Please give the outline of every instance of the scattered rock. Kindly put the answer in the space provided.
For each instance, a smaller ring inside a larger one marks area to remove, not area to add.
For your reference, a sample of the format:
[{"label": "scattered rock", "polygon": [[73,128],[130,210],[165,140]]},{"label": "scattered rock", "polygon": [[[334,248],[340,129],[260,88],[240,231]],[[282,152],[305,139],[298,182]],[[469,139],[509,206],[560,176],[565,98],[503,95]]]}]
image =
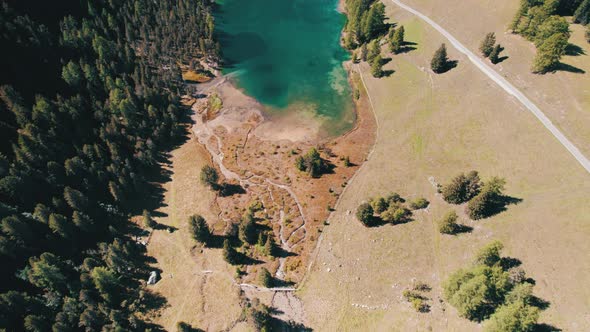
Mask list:
[{"label": "scattered rock", "polygon": [[152,271],[150,274],[150,275],[147,282],[148,285],[152,285],[156,283],[158,280],[158,273],[156,271]]}]

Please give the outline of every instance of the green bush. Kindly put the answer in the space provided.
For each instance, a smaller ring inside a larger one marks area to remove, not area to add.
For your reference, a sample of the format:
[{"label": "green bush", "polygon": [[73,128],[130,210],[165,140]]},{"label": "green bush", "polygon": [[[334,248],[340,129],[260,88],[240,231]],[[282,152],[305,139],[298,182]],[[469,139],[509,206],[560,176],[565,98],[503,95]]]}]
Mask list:
[{"label": "green bush", "polygon": [[481,182],[477,171],[471,171],[466,175],[462,173],[452,179],[450,183],[442,187],[441,192],[444,200],[449,203],[454,204],[461,204],[469,200],[480,192]]},{"label": "green bush", "polygon": [[209,186],[214,189],[217,185],[218,179],[219,181],[219,176],[216,169],[208,165],[206,165],[201,169],[200,178],[201,182],[204,184]]},{"label": "green bush", "polygon": [[484,326],[484,331],[489,332],[523,331],[521,332],[533,331],[534,327],[536,326],[539,315],[539,309],[519,301],[506,305],[500,306]]},{"label": "green bush", "polygon": [[299,171],[303,171],[308,172],[310,176],[315,178],[319,177],[327,170],[328,166],[327,162],[321,158],[320,154],[316,148],[311,148],[306,155],[297,157],[295,161],[295,166]]},{"label": "green bush", "polygon": [[193,239],[200,243],[207,244],[211,237],[211,233],[208,225],[203,217],[199,215],[194,215],[189,217],[189,233]]},{"label": "green bush", "polygon": [[505,182],[505,179],[494,177],[482,187],[481,192],[474,197],[468,204],[466,208],[466,212],[472,220],[476,220],[488,217],[493,214],[503,205],[502,199]]},{"label": "green bush", "polygon": [[500,262],[501,256],[501,251],[503,248],[503,244],[499,241],[494,241],[479,249],[476,255],[475,260],[475,264],[479,264],[489,266],[491,267]]},{"label": "green bush", "polygon": [[438,228],[440,233],[447,234],[455,234],[458,228],[458,226],[456,222],[458,218],[458,216],[454,210],[449,212],[438,222]]},{"label": "green bush", "polygon": [[414,200],[409,204],[409,205],[412,210],[417,210],[426,208],[429,204],[429,201],[424,198],[418,198]]},{"label": "green bush", "polygon": [[357,209],[357,214],[356,212],[357,219],[363,223],[366,227],[372,223],[374,211],[372,207],[369,203],[362,203]]}]

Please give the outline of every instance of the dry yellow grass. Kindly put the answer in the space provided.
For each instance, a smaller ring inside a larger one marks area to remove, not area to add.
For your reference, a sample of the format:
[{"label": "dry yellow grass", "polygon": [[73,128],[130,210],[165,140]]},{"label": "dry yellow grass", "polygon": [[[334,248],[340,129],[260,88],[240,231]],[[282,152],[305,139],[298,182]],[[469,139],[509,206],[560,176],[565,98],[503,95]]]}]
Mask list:
[{"label": "dry yellow grass", "polygon": [[[504,241],[506,255],[521,259],[529,276],[537,281],[534,294],[552,303],[539,320],[566,330],[578,331],[590,329],[590,290],[587,286],[590,282],[590,207],[587,202],[590,185],[590,177],[576,161],[546,130],[540,123],[515,100],[506,94],[453,49],[449,48],[450,58],[459,60],[458,67],[443,75],[430,74],[429,67],[431,56],[444,39],[437,33],[412,16],[388,5],[388,14],[406,27],[407,40],[417,42],[417,50],[396,57],[384,68],[396,71],[390,77],[379,79],[370,78],[368,65],[362,64],[363,74],[374,105],[379,125],[379,133],[374,153],[343,196],[329,226],[324,231],[324,241],[308,280],[300,294],[305,305],[309,326],[320,331],[352,331],[361,330],[384,331],[474,331],[482,327],[459,317],[452,307],[442,301],[441,282],[452,272],[470,262],[476,249],[493,239]],[[483,221],[471,222],[466,219],[462,208],[445,204],[427,179],[431,176],[443,183],[459,172],[477,169],[484,178],[496,175],[507,178],[507,194],[524,200],[520,204],[509,206],[507,211]],[[418,212],[413,222],[404,225],[365,228],[354,217],[355,208],[369,197],[386,193],[394,190],[406,197],[424,196],[433,203],[426,211]],[[429,294],[432,313],[418,314],[402,297],[402,291],[415,281],[424,281],[434,288]],[[474,232],[453,237],[439,234],[435,222],[451,209],[456,209],[465,223],[474,227]],[[537,80],[557,79],[571,73],[558,73]]]},{"label": "dry yellow grass", "polygon": [[166,298],[168,304],[153,320],[169,331],[175,331],[177,322],[184,321],[204,330],[219,330],[228,328],[237,321],[241,313],[239,294],[239,289],[233,282],[234,269],[223,260],[220,249],[202,249],[196,247],[187,230],[187,218],[193,214],[200,214],[210,221],[216,218],[215,209],[210,207],[215,195],[200,183],[199,176],[201,168],[209,161],[208,153],[192,138],[191,140],[172,152],[171,179],[164,186],[165,192],[164,205],[159,211],[163,216],[155,218],[158,223],[178,228],[173,234],[163,230],[155,230],[148,245],[148,254],[157,259],[156,267],[162,269],[162,280],[155,285],[149,287]]},{"label": "dry yellow grass", "polygon": [[183,71],[182,76],[183,80],[190,82],[203,83],[210,81],[212,78],[204,74],[191,70],[188,70],[184,72]]},{"label": "dry yellow grass", "polygon": [[[508,80],[537,104],[551,120],[586,156],[590,156],[590,46],[584,38],[584,27],[578,24],[571,25],[572,35],[569,42],[583,49],[580,55],[567,55],[562,58],[563,63],[581,70],[581,72],[563,71],[541,75],[532,74],[530,70],[535,54],[535,46],[520,36],[510,33],[508,28],[519,6],[519,1],[511,0],[480,0],[474,1],[452,0],[445,1],[429,0],[404,0],[403,2],[428,16],[452,34],[462,43],[478,54],[479,45],[486,33],[495,31],[498,41],[505,49],[501,55],[510,57],[494,67]],[[391,10],[397,10],[396,6],[389,0],[382,0]]]}]

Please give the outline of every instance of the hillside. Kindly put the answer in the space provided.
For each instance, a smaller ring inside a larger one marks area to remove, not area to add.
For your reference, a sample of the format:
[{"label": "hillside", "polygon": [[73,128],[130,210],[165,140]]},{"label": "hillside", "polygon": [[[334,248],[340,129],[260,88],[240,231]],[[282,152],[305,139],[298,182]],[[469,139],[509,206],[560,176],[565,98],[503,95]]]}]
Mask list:
[{"label": "hillside", "polygon": [[[482,327],[463,319],[444,299],[441,283],[454,271],[468,264],[476,250],[493,239],[500,239],[505,245],[508,256],[520,258],[528,275],[536,281],[535,295],[551,303],[541,315],[540,323],[566,330],[584,330],[588,328],[586,314],[588,296],[583,285],[590,281],[584,276],[589,266],[580,259],[587,250],[588,229],[585,223],[590,212],[584,201],[590,186],[588,174],[523,106],[494,84],[459,53],[449,47],[449,58],[458,61],[458,67],[444,74],[436,75],[428,70],[431,55],[444,39],[422,21],[392,4],[387,4],[387,17],[406,28],[406,40],[417,44],[415,50],[394,57],[383,69],[395,71],[390,77],[376,79],[371,77],[368,66],[360,65],[377,117],[379,131],[374,153],[350,185],[350,194],[343,197],[327,231],[315,265],[301,294],[311,326],[318,330],[388,330],[426,330],[443,331],[474,330]],[[439,234],[436,223],[452,207],[443,201],[430,182],[432,176],[437,183],[445,182],[459,172],[475,169],[482,174],[504,176],[508,183],[506,192],[522,201],[496,216],[480,221],[469,221],[461,209],[456,209],[462,222],[473,228],[473,232],[454,236]],[[417,215],[414,221],[402,225],[365,228],[348,212],[369,198],[396,191],[404,197],[426,197],[431,203],[427,210]],[[431,313],[418,313],[403,299],[402,292],[417,282],[424,282],[432,287],[430,297]],[[534,79],[549,81],[563,75],[575,81],[579,76],[559,72]],[[511,10],[500,5],[488,15],[483,11],[484,23],[503,7],[508,18]],[[438,24],[458,27],[465,22],[441,18]],[[473,17],[474,25],[468,31],[480,29],[483,36],[488,29]],[[471,47],[476,51],[480,41],[477,33],[472,33]],[[529,69],[525,65],[522,75]],[[561,97],[563,103],[571,101]]]}]

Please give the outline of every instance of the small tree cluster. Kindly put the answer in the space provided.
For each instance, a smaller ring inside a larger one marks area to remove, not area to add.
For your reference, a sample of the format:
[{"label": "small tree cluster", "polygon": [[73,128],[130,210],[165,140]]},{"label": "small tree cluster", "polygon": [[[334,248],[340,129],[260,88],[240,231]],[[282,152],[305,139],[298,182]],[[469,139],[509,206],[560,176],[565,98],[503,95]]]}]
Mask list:
[{"label": "small tree cluster", "polygon": [[417,210],[424,209],[428,207],[430,202],[424,198],[416,198],[409,203],[409,207],[413,210]]},{"label": "small tree cluster", "polygon": [[430,310],[430,306],[426,301],[429,299],[416,291],[408,290],[404,290],[403,294],[402,294],[405,299],[410,303],[411,303],[413,308],[418,312],[422,312],[422,313],[431,311]]},{"label": "small tree cluster", "polygon": [[501,250],[503,246],[500,242],[495,241],[478,250],[473,267],[459,270],[453,274],[443,283],[444,295],[448,302],[456,308],[463,317],[480,322],[486,319],[490,318],[484,325],[484,330],[496,332],[503,331],[530,331],[536,324],[540,309],[534,306],[532,292],[533,285],[529,283],[523,278],[511,278],[512,270],[508,270],[502,266]]},{"label": "small tree cluster", "polygon": [[[532,71],[535,73],[545,73],[555,69],[559,64],[561,58],[565,53],[569,38],[571,34],[568,21],[563,17],[556,15],[560,6],[560,2],[555,0],[549,1],[535,1],[521,0],[521,4],[519,10],[516,15],[511,27],[514,33],[520,34],[534,43],[537,48],[537,54],[533,62]],[[567,3],[572,7],[567,10],[561,11],[574,16],[574,22],[582,22],[588,18],[590,7],[590,2],[587,0],[581,1],[562,2]]]},{"label": "small tree cluster", "polygon": [[495,33],[491,32],[485,35],[485,37],[481,44],[479,49],[484,57],[489,57],[493,50],[495,45],[496,39]]},{"label": "small tree cluster", "polygon": [[470,218],[474,220],[485,218],[495,213],[497,209],[503,205],[503,192],[506,181],[502,178],[494,177],[484,184],[480,192],[471,200],[469,202],[467,206],[466,211]]},{"label": "small tree cluster", "polygon": [[441,192],[444,200],[449,203],[454,204],[460,204],[470,200],[480,192],[481,181],[477,171],[471,171],[466,175],[462,173],[452,179],[450,183],[442,187]]},{"label": "small tree cluster", "polygon": [[480,46],[480,50],[483,56],[490,59],[490,60],[494,65],[500,61],[499,55],[503,49],[500,44],[495,44],[496,40],[495,33],[491,32],[486,35]]},{"label": "small tree cluster", "polygon": [[356,215],[358,220],[362,222],[366,226],[371,226],[377,221],[381,220],[381,221],[393,224],[397,224],[409,221],[412,215],[412,211],[404,205],[405,200],[397,193],[392,193],[384,197],[375,197],[371,199],[369,203],[362,203],[357,209]]},{"label": "small tree cluster", "polygon": [[307,172],[310,176],[315,178],[319,177],[327,170],[328,166],[326,161],[321,158],[320,154],[316,148],[312,148],[303,156],[298,156],[295,161],[295,165],[298,170]]},{"label": "small tree cluster", "polygon": [[402,295],[408,302],[412,304],[413,308],[418,312],[425,313],[430,311],[430,306],[427,301],[430,299],[423,293],[429,292],[431,289],[427,284],[423,283],[417,283],[411,290],[407,289],[403,291]]}]

